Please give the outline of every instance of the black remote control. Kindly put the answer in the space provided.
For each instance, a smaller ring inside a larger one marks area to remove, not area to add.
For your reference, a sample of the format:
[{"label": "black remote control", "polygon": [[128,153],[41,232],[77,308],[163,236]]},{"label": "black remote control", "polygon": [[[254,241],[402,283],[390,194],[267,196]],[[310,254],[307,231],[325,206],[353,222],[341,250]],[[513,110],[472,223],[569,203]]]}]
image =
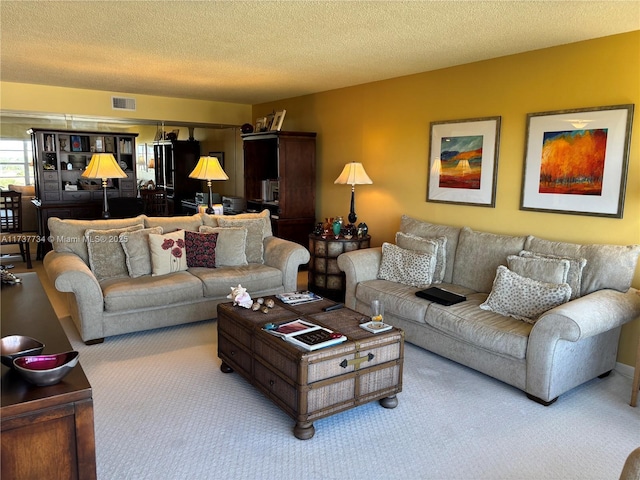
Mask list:
[{"label": "black remote control", "polygon": [[324,308],[322,309],[326,312],[331,311],[343,308],[345,304],[339,303],[332,305]]}]

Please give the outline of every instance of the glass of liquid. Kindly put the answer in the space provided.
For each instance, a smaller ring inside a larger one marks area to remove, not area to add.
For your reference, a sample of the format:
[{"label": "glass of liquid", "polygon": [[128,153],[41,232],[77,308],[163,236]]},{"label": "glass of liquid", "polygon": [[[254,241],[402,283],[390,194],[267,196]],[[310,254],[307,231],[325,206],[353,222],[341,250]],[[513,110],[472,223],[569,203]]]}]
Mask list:
[{"label": "glass of liquid", "polygon": [[383,322],[384,309],[384,305],[382,301],[378,299],[371,300],[371,320],[375,322]]}]

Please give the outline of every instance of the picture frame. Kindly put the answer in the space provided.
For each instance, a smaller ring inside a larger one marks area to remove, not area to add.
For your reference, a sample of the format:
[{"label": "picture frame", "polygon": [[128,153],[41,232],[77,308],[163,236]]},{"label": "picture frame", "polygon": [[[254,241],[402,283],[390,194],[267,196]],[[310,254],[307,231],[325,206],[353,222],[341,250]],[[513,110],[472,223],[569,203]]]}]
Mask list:
[{"label": "picture frame", "polygon": [[216,152],[210,152],[209,151],[208,156],[218,158],[220,165],[224,171],[225,163],[224,156],[224,152],[218,151]]},{"label": "picture frame", "polygon": [[79,152],[82,151],[82,141],[80,136],[78,135],[71,135],[70,139],[71,143],[71,151],[75,152]]},{"label": "picture frame", "polygon": [[623,217],[634,104],[621,105],[532,113],[527,114],[524,166],[520,210],[619,218]]},{"label": "picture frame", "polygon": [[501,120],[500,116],[456,120],[430,122],[430,143],[427,186],[427,202],[446,203],[495,208]]},{"label": "picture frame", "polygon": [[267,117],[260,117],[256,119],[255,132],[261,132],[266,130]]},{"label": "picture frame", "polygon": [[270,130],[273,131],[280,131],[286,114],[286,110],[281,110],[283,111],[277,111],[275,114]]}]

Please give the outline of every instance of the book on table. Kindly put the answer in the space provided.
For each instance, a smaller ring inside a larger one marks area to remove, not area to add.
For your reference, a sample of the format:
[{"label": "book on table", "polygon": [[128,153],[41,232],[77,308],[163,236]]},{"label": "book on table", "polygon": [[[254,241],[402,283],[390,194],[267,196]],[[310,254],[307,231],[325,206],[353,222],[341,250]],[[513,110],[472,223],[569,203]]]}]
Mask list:
[{"label": "book on table", "polygon": [[320,300],[322,300],[322,297],[310,291],[299,291],[295,292],[291,292],[278,294],[275,296],[284,303],[290,305],[295,305],[313,302]]},{"label": "book on table", "polygon": [[341,343],[347,340],[347,337],[343,335],[321,326],[299,319],[275,326],[275,328],[263,328],[266,332],[279,337],[295,345],[311,351]]}]

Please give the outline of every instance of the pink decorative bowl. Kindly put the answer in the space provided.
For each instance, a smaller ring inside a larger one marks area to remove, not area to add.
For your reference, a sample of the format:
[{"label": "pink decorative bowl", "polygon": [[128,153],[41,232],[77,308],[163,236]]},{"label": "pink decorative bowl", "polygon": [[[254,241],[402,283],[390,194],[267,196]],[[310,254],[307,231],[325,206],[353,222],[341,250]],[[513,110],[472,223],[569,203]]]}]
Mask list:
[{"label": "pink decorative bowl", "polygon": [[50,355],[45,355],[25,356],[14,359],[14,367],[22,376],[25,380],[38,386],[44,386],[56,384],[76,366],[79,360],[79,353],[75,351],[68,352]]},{"label": "pink decorative bowl", "polygon": [[28,355],[37,355],[41,353],[45,345],[37,340],[27,336],[19,335],[11,335],[0,338],[0,360],[2,364],[10,368],[14,368],[13,360],[20,357]]}]

